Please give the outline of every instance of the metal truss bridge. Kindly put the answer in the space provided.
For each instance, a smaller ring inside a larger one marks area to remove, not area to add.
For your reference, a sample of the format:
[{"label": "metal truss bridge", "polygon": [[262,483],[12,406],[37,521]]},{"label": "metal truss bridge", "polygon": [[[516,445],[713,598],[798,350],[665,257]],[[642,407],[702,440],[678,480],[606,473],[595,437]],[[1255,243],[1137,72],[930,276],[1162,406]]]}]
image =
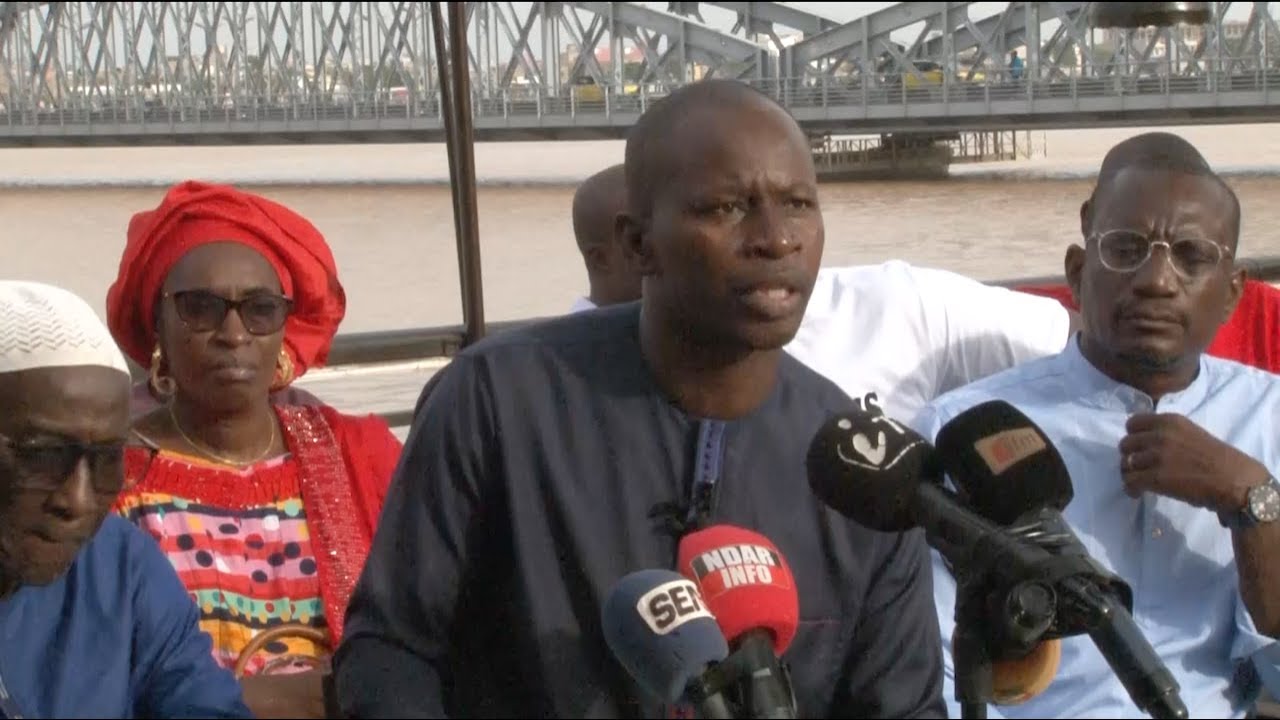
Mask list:
[{"label": "metal truss bridge", "polygon": [[[707,77],[729,77],[752,83],[781,100],[814,135],[1268,121],[1280,118],[1280,31],[1268,3],[1216,2],[1208,25],[1102,31],[1090,29],[1086,2],[904,2],[843,22],[772,2],[466,2],[476,140],[596,139],[621,137],[647,105],[681,84]],[[183,144],[249,144],[441,141],[443,133],[430,12],[424,2],[0,2],[0,146]],[[1014,49],[1022,64],[1010,65]]]}]

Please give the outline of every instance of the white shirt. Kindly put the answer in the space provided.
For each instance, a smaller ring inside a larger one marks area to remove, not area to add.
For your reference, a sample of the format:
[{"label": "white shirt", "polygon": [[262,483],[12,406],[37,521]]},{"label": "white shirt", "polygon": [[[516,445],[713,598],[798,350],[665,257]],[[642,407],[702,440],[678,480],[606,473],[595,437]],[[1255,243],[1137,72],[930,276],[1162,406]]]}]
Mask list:
[{"label": "white shirt", "polygon": [[580,297],[575,300],[569,311],[570,314],[572,314],[583,311],[595,309],[598,306],[586,297]]},{"label": "white shirt", "polygon": [[946,271],[914,267],[899,260],[876,265],[824,269],[820,272],[799,332],[785,350],[841,387],[852,399],[874,402],[889,416],[908,423],[924,405],[943,393],[1028,360],[1058,354],[1067,344],[1070,321],[1066,309],[1056,300],[989,285]]}]

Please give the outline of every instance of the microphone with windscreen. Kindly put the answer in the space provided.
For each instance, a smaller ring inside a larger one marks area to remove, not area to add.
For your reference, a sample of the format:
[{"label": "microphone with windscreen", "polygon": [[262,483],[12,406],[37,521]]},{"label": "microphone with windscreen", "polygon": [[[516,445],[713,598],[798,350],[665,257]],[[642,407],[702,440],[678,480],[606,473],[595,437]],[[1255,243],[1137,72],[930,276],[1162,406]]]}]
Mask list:
[{"label": "microphone with windscreen", "polygon": [[615,583],[602,609],[602,627],[606,642],[619,662],[644,690],[667,705],[690,701],[698,710],[702,718],[734,718],[721,694],[704,680],[705,676],[729,656],[729,648],[717,622],[703,600],[695,583],[672,571],[652,569],[631,573]]},{"label": "microphone with windscreen", "polygon": [[[981,598],[982,606],[999,605],[1004,620],[999,628],[977,623],[957,622],[957,666],[970,660],[969,649],[977,649],[971,664],[982,670],[979,684],[969,687],[957,682],[957,694],[968,717],[985,717],[986,703],[994,701],[1022,701],[1044,689],[1057,671],[1057,653],[1040,651],[1039,640],[1054,616],[1048,591],[1039,580],[1052,574],[1062,562],[1042,548],[1008,534],[998,526],[964,507],[954,492],[941,485],[939,464],[934,448],[916,432],[881,413],[858,409],[831,417],[815,435],[806,458],[808,481],[813,491],[828,506],[865,527],[882,532],[904,532],[918,527],[924,530],[927,543],[954,566],[963,570],[971,591],[956,598]],[[974,612],[957,604],[957,620]]]},{"label": "microphone with windscreen", "polygon": [[677,564],[680,571],[695,583],[733,651],[728,663],[736,669],[734,684],[738,689],[731,700],[740,708],[739,716],[749,718],[796,718],[796,702],[786,664],[779,660],[795,636],[799,617],[798,594],[790,568],[774,544],[759,533],[729,525],[716,525],[687,535],[680,541]]},{"label": "microphone with windscreen", "polygon": [[[1089,566],[1088,579],[1118,599],[1129,613],[1132,608],[1132,590],[1126,582],[1103,567],[1092,558],[1060,514],[1074,498],[1073,486],[1063,458],[1039,427],[1024,414],[1007,402],[996,400],[977,405],[958,415],[938,431],[936,451],[963,502],[980,515],[1004,527],[1009,533],[1032,542],[1056,555],[1077,557]],[[1061,617],[1047,633],[1051,636],[1060,637],[1085,632],[1084,628]]]},{"label": "microphone with windscreen", "polygon": [[1010,534],[1027,540],[1061,558],[1070,558],[1085,565],[1051,578],[1058,597],[1056,620],[1045,635],[1057,637],[1088,633],[1137,706],[1155,718],[1186,718],[1188,712],[1179,695],[1180,687],[1132,619],[1132,591],[1126,583],[1092,559],[1060,514],[1073,497],[1071,480],[1062,457],[1040,428],[1020,411],[1005,401],[993,400],[973,407],[954,418],[938,432],[937,452],[968,505],[984,516],[1006,526]]}]

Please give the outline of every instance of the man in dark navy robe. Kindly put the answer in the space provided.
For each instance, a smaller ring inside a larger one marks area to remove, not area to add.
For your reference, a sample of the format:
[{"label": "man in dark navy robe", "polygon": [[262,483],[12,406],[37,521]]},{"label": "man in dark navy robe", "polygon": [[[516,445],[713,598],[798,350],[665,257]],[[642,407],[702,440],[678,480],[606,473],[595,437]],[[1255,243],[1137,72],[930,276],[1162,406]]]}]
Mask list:
[{"label": "man in dark navy robe", "polygon": [[869,532],[825,507],[808,489],[804,455],[823,421],[853,404],[839,388],[782,351],[798,330],[821,261],[824,233],[810,146],[794,119],[772,100],[739,82],[705,81],[683,87],[652,106],[632,131],[625,150],[628,209],[618,220],[629,253],[645,278],[641,301],[569,316],[491,337],[463,351],[425,389],[367,566],[351,601],[344,640],[335,658],[336,693],[344,714],[362,718],[419,716],[652,717],[665,711],[627,676],[604,640],[600,609],[613,583],[633,570],[674,567],[679,537],[653,516],[701,497],[711,521],[749,528],[771,538],[791,565],[799,594],[800,628],[787,653],[801,717],[945,717],[941,690],[941,648],[926,547],[921,535]]}]

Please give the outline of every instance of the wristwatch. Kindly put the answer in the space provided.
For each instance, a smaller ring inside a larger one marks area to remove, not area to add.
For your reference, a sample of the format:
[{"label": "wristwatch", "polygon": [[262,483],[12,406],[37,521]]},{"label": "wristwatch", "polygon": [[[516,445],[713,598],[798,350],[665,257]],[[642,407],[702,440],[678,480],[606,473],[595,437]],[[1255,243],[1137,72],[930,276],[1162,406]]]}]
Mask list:
[{"label": "wristwatch", "polygon": [[1233,512],[1219,514],[1220,524],[1229,529],[1243,529],[1280,520],[1280,481],[1270,476],[1266,482],[1250,489],[1247,494],[1247,500],[1244,508]]}]

